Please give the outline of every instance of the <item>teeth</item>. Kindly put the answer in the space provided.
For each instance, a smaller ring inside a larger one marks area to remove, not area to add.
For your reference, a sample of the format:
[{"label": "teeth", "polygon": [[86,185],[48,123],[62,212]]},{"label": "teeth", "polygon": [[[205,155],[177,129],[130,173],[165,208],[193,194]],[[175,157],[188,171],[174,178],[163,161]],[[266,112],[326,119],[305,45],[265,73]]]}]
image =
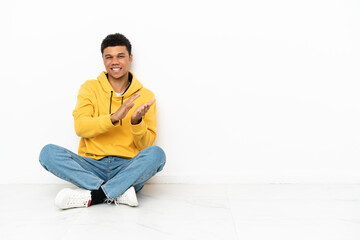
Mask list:
[{"label": "teeth", "polygon": [[115,71],[119,71],[121,69],[119,68],[111,68]]}]

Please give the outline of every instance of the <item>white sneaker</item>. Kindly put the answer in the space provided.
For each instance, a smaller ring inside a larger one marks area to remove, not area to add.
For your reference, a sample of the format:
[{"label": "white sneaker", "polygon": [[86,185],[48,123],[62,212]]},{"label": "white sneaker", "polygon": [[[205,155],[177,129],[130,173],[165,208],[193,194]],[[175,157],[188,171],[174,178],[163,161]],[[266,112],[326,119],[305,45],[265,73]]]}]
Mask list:
[{"label": "white sneaker", "polygon": [[121,195],[114,200],[114,203],[117,205],[121,204],[125,204],[133,207],[137,207],[138,205],[138,203],[134,187],[131,187],[127,190]]},{"label": "white sneaker", "polygon": [[58,208],[62,209],[66,209],[80,207],[87,207],[90,205],[91,201],[91,191],[79,188],[80,189],[75,189],[65,188],[60,191],[57,195],[55,200],[55,204]]}]

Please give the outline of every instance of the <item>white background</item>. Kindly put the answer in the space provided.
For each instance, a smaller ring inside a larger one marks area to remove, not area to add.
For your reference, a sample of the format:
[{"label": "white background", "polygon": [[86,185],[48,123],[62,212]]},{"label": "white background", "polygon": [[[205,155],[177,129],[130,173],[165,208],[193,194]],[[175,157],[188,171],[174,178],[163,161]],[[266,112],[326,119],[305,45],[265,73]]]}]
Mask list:
[{"label": "white background", "polygon": [[133,44],[134,63],[131,69],[144,86],[155,92],[158,105],[158,144],[167,152],[167,166],[152,182],[227,183],[278,183],[311,182],[360,183],[360,177],[360,2],[356,0],[313,0],[291,1],[281,0],[229,1],[183,1],[90,1],[0,0],[0,59],[1,79],[0,102],[1,106],[0,143],[0,183],[63,183],[45,170],[38,163],[39,152],[46,143],[55,143],[76,152],[79,140],[74,131],[72,113],[80,85],[87,80],[95,78],[104,70],[100,50],[101,41],[109,34],[119,32],[127,36]]}]

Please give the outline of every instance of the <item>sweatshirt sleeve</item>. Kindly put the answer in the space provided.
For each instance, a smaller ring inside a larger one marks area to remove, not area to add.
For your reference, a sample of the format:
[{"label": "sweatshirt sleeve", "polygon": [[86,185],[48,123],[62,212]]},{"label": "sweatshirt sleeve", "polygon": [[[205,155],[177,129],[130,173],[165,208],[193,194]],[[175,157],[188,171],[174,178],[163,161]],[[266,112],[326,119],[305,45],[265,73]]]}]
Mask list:
[{"label": "sweatshirt sleeve", "polygon": [[131,125],[131,130],[134,138],[134,142],[137,148],[141,150],[153,145],[155,141],[157,135],[156,133],[157,127],[156,106],[156,101],[150,108],[148,112],[145,115],[140,123],[136,125]]},{"label": "sweatshirt sleeve", "polygon": [[83,85],[82,85],[80,89],[78,94],[76,106],[73,112],[74,121],[75,129],[76,134],[80,137],[89,138],[94,137],[105,132],[106,132],[115,127],[112,123],[110,118],[110,114],[106,115],[98,116],[94,116],[95,102],[94,94],[92,94],[90,89]]}]

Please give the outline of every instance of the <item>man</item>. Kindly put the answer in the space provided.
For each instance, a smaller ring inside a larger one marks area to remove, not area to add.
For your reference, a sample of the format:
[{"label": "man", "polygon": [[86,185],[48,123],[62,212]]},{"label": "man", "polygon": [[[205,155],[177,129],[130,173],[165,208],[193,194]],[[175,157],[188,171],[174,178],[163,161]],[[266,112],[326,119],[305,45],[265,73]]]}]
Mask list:
[{"label": "man", "polygon": [[58,146],[50,144],[45,146],[40,153],[39,161],[45,169],[57,176],[79,187],[78,189],[65,188],[58,193],[55,200],[55,204],[58,208],[63,209],[78,207],[86,207],[105,202],[113,202],[117,204],[126,204],[130,206],[138,206],[136,192],[140,191],[146,182],[153,176],[162,169],[165,164],[165,154],[160,147],[152,146],[156,138],[156,108],[154,94],[143,86],[129,70],[133,59],[130,42],[124,35],[116,33],[106,36],[101,45],[101,50],[106,72],[102,72],[96,80],[89,80],[82,85],[79,91],[76,107],[73,112],[76,134],[81,137],[78,154]]}]

